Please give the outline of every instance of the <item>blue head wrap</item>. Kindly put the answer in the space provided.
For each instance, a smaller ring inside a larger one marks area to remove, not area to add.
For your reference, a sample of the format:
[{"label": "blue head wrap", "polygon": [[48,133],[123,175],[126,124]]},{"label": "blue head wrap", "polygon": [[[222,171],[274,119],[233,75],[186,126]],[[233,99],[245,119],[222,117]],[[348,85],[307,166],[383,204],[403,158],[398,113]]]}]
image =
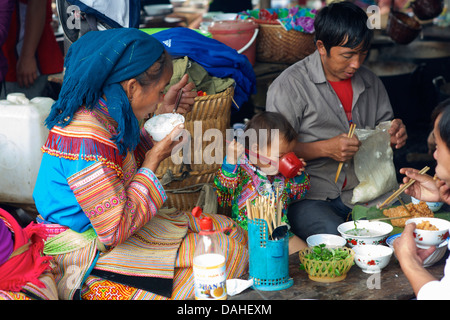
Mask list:
[{"label": "blue head wrap", "polygon": [[65,74],[58,100],[53,105],[51,111],[46,121],[46,125],[50,130],[55,125],[63,127],[70,123],[74,114],[80,106],[84,105],[88,108],[93,108],[103,94],[105,95],[110,115],[118,124],[117,134],[114,138],[121,154],[126,154],[127,150],[134,150],[139,142],[139,124],[133,112],[127,96],[119,82],[134,78],[150,68],[164,51],[163,45],[153,37],[137,29],[129,28],[121,28],[102,31],[90,31],[72,44],[65,58]]}]

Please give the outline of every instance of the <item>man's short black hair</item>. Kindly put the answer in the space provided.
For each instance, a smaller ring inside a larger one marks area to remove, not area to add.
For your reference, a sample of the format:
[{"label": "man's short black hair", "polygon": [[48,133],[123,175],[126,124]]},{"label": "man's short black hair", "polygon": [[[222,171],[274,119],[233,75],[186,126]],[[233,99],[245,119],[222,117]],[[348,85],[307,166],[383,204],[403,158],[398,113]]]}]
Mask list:
[{"label": "man's short black hair", "polygon": [[446,100],[440,103],[441,107],[441,112],[442,116],[439,122],[438,126],[438,130],[441,137],[441,138],[446,145],[449,150],[450,150],[450,99],[446,99]]},{"label": "man's short black hair", "polygon": [[361,46],[362,51],[368,51],[373,35],[373,31],[367,25],[368,17],[365,11],[349,1],[335,2],[319,10],[316,16],[314,24],[315,30],[315,40],[321,40],[329,54],[331,47],[340,46],[351,48],[356,48]]}]

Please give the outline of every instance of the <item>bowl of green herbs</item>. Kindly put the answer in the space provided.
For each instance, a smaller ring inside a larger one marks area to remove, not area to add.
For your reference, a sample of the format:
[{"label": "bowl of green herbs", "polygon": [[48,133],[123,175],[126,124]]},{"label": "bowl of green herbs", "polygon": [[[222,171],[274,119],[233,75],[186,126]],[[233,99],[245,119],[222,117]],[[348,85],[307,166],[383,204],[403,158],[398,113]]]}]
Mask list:
[{"label": "bowl of green herbs", "polygon": [[348,272],[354,263],[354,251],[350,248],[345,247],[327,248],[324,243],[316,246],[303,249],[299,252],[300,264],[300,269],[305,270],[308,274],[308,276],[311,280],[321,282],[335,282],[340,281],[346,278]]}]

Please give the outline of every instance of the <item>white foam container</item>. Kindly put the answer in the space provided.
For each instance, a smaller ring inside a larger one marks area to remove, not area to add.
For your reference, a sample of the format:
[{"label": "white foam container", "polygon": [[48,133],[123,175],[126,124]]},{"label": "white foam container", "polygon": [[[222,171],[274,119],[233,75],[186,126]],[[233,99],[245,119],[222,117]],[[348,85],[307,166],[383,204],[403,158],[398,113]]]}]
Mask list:
[{"label": "white foam container", "polygon": [[54,100],[50,98],[42,97],[33,98],[32,100],[27,99],[23,93],[13,93],[7,95],[7,100],[0,100],[0,202],[5,203],[34,204],[32,195],[40,165],[42,158],[41,148],[44,144],[50,131],[44,126],[44,122],[49,113]]}]

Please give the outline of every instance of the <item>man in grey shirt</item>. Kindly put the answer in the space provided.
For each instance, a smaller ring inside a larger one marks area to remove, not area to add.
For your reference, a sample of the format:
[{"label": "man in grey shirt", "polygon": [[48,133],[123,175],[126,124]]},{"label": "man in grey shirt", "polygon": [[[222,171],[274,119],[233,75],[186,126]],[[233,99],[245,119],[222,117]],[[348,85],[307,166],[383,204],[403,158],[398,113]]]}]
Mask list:
[{"label": "man in grey shirt", "polygon": [[[353,190],[359,183],[354,171],[352,159],[361,144],[356,136],[348,137],[350,123],[355,123],[357,128],[373,128],[382,121],[392,120],[389,132],[391,136],[391,145],[395,148],[400,148],[405,144],[407,137],[406,129],[401,119],[393,119],[394,115],[385,89],[380,79],[362,64],[367,54],[372,37],[372,30],[367,27],[367,15],[362,9],[349,2],[337,2],[321,9],[315,19],[315,37],[317,49],[314,53],[286,69],[273,83],[268,90],[266,109],[284,114],[298,132],[300,137],[296,147],[296,154],[307,162],[307,171],[310,176],[311,186],[304,200],[291,204],[288,210],[288,218],[293,232],[304,240],[310,235],[320,233],[338,234],[337,226],[345,220],[352,209],[350,202]],[[345,163],[336,184],[335,176],[340,161]]]}]

